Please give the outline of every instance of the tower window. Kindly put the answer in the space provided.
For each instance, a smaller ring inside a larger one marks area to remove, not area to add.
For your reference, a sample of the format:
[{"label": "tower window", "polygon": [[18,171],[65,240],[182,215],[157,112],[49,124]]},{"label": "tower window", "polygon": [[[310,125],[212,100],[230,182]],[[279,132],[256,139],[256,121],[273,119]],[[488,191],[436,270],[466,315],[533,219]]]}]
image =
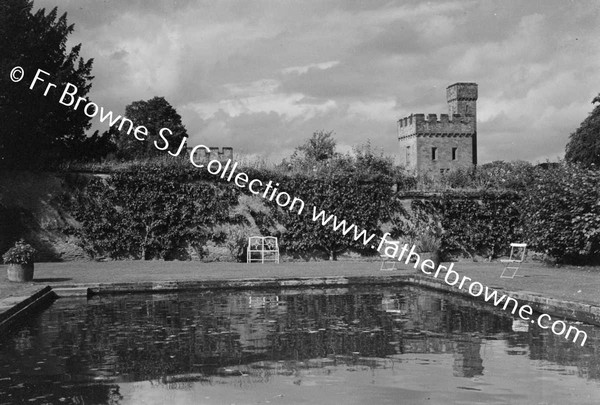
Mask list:
[{"label": "tower window", "polygon": [[432,161],[437,160],[437,147],[432,147],[431,150],[431,159],[434,160]]},{"label": "tower window", "polygon": [[452,160],[457,160],[457,149],[458,149],[457,147],[453,147],[452,150]]},{"label": "tower window", "polygon": [[410,161],[410,146],[407,146],[406,149],[406,164],[408,165]]}]

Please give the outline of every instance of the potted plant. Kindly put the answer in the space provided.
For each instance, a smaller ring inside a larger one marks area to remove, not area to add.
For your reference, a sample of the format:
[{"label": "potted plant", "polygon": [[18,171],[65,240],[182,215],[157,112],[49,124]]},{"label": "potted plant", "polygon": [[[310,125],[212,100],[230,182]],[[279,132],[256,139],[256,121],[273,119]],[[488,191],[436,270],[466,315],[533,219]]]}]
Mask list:
[{"label": "potted plant", "polygon": [[34,267],[34,255],[36,251],[32,246],[28,244],[22,239],[15,243],[15,245],[6,252],[3,256],[4,263],[9,265],[7,270],[7,274],[9,281],[22,282],[30,281],[33,279]]}]

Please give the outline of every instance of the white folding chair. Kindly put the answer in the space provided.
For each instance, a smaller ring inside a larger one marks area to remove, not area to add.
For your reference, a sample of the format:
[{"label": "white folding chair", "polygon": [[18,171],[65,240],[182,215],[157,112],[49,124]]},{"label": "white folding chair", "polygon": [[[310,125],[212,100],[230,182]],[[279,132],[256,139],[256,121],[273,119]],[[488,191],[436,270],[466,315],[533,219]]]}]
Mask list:
[{"label": "white folding chair", "polygon": [[[511,249],[509,259],[504,259],[500,261],[506,263],[507,263],[500,277],[503,278],[511,278],[511,279],[515,277],[520,267],[520,264],[524,261],[525,257],[527,244],[523,243],[510,243]],[[513,274],[504,276],[507,270],[511,270]],[[520,256],[518,255],[520,251]]]},{"label": "white folding chair", "polygon": [[[384,254],[380,254],[380,256],[382,260],[380,268],[380,271],[389,271],[396,270],[397,259],[396,259],[395,255],[390,255],[383,253]],[[390,245],[394,245],[396,248],[395,250],[397,253],[400,247],[400,242],[398,241],[387,241],[386,239],[385,243]],[[392,266],[390,267],[386,266],[386,264],[390,261],[392,262]]]}]

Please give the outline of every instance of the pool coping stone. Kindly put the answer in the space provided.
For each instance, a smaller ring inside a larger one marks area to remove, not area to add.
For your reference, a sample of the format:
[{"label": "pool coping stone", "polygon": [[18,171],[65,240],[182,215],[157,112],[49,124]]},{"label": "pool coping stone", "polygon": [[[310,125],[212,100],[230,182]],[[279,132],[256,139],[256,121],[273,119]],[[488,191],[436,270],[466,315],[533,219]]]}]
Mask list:
[{"label": "pool coping stone", "polygon": [[[289,277],[246,278],[213,280],[175,280],[140,282],[63,284],[41,288],[29,296],[11,297],[0,300],[0,332],[36,311],[50,304],[54,299],[62,297],[87,297],[95,295],[132,293],[164,293],[176,291],[206,290],[213,289],[231,289],[286,288],[335,286],[407,284],[450,293],[485,303],[482,297],[473,297],[464,288],[460,290],[439,280],[413,273],[400,274],[357,276]],[[543,313],[600,326],[600,306],[545,297],[541,294],[529,291],[512,291],[501,288],[494,288],[500,293],[509,295],[519,301],[520,305],[530,305],[537,313]],[[511,311],[505,311],[508,315]]]},{"label": "pool coping stone", "polygon": [[28,296],[24,296],[10,297],[0,300],[0,332],[9,329],[17,322],[24,319],[41,308],[46,306],[58,297],[50,285],[37,290],[32,294]]}]

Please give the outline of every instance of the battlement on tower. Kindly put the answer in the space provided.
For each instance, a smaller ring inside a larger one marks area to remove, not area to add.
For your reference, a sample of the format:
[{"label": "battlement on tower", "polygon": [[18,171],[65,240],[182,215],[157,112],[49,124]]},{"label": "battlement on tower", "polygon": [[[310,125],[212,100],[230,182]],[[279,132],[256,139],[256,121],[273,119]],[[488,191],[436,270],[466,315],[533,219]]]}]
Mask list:
[{"label": "battlement on tower", "polygon": [[[199,163],[202,162],[206,163],[212,160],[225,161],[229,159],[233,160],[233,147],[225,147],[221,148],[217,147],[209,147],[210,151],[211,152],[207,152],[204,148],[198,148],[195,152],[194,161]],[[193,148],[188,147],[188,156]]]},{"label": "battlement on tower", "polygon": [[398,134],[399,138],[415,135],[432,135],[436,134],[445,135],[465,135],[475,132],[475,116],[465,116],[458,114],[451,115],[447,114],[439,114],[418,114],[412,114],[398,120]]}]

